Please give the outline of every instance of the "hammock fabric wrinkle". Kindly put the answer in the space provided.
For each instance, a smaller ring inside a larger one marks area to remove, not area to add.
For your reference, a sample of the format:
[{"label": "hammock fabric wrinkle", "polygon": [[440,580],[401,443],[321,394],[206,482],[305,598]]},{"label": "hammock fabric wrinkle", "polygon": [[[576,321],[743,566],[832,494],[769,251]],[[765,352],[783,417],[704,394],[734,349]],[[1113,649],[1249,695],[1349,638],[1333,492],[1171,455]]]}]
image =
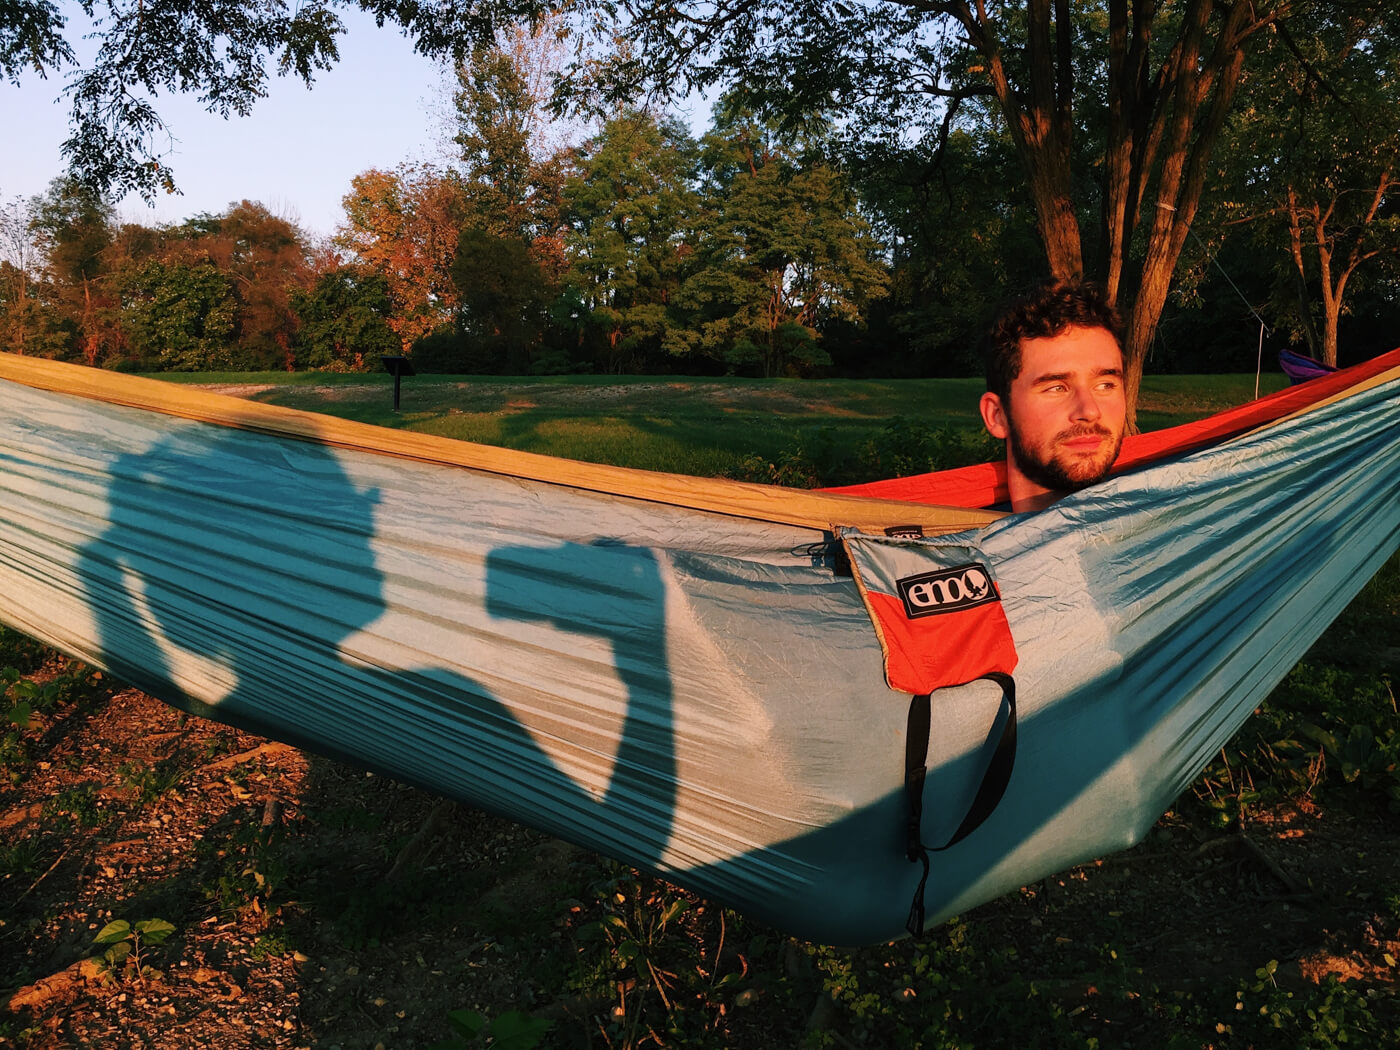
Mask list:
[{"label": "hammock fabric wrinkle", "polygon": [[357,424],[92,369],[0,354],[0,620],[182,708],[399,778],[640,866],[804,938],[835,944],[873,943],[926,927],[1035,879],[1136,842],[1400,543],[1400,350],[1185,427],[1129,439],[1114,477],[1031,516],[983,510],[1006,497],[994,465],[816,493],[575,463]]}]

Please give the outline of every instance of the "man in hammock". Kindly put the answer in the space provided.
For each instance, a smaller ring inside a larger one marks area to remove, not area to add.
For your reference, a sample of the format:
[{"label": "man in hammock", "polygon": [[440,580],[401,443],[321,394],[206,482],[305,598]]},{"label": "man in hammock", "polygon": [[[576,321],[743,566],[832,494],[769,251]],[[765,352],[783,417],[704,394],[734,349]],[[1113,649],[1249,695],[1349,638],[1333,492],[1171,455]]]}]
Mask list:
[{"label": "man in hammock", "polygon": [[1050,280],[1008,305],[995,320],[987,338],[986,361],[988,391],[980,400],[980,412],[989,434],[1007,441],[1008,486],[1012,511],[1035,511],[1106,477],[1118,456],[1125,427],[1125,404],[1119,316],[1095,284]]}]

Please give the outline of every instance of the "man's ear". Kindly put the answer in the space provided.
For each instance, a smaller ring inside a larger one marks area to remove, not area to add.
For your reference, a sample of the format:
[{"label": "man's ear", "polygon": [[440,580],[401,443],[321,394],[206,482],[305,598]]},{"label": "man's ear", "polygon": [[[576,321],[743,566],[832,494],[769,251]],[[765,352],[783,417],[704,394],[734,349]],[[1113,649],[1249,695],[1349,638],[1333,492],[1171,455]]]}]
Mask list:
[{"label": "man's ear", "polygon": [[979,403],[979,408],[985,428],[994,438],[1005,439],[1009,436],[1009,421],[1000,397],[996,394],[989,391],[983,394]]}]

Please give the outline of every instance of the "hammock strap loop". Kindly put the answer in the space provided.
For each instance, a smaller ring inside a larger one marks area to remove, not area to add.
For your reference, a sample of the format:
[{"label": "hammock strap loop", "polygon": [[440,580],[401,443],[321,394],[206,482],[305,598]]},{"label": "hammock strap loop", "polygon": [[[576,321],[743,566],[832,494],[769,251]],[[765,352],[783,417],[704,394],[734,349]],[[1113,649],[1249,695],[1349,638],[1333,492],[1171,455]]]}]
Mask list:
[{"label": "hammock strap loop", "polygon": [[927,774],[927,758],[931,732],[931,693],[915,695],[910,704],[906,737],[905,790],[908,806],[906,825],[906,855],[909,862],[921,861],[923,868],[905,928],[914,937],[923,935],[925,915],[925,891],[930,869],[929,853],[948,849],[968,836],[990,816],[1005,793],[1014,765],[1016,746],[1016,714],[1015,683],[1011,675],[1001,672],[990,672],[978,678],[993,681],[1002,688],[1006,711],[995,747],[968,811],[954,833],[942,846],[930,847],[922,842],[923,789]]}]

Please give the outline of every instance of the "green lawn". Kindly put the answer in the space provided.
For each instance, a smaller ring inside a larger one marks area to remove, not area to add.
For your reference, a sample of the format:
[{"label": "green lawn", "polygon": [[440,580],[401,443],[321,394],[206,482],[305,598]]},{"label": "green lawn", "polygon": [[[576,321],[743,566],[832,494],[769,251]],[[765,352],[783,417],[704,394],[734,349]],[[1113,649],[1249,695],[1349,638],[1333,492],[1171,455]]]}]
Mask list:
[{"label": "green lawn", "polygon": [[[997,456],[996,445],[983,439],[975,405],[985,386],[981,379],[847,380],[758,380],[723,378],[569,376],[540,378],[420,376],[403,380],[400,412],[392,410],[392,379],[386,374],[271,373],[163,374],[163,380],[235,388],[257,400],[371,423],[557,456],[693,475],[717,475],[783,483],[836,485],[945,467]],[[1250,400],[1255,389],[1253,375],[1147,377],[1138,407],[1141,427],[1152,430],[1195,419]],[[1262,394],[1284,386],[1283,376],[1263,376]]]}]

